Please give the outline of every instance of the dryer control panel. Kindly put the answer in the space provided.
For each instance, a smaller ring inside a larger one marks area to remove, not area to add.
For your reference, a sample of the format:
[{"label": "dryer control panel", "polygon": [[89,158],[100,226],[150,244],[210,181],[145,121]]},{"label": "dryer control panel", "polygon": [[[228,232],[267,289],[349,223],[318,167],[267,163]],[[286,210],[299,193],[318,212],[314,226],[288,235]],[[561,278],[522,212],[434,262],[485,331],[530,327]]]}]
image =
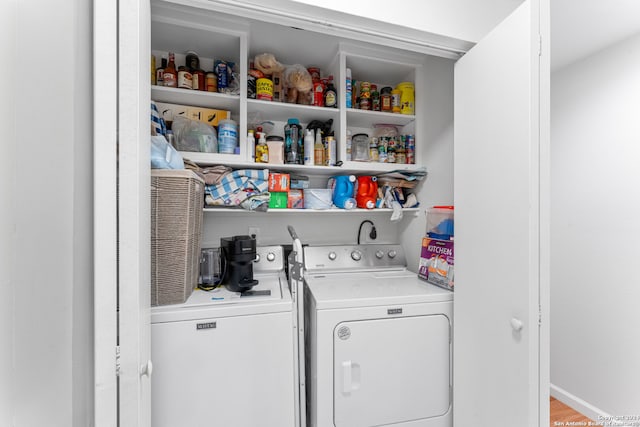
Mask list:
[{"label": "dryer control panel", "polygon": [[328,272],[345,270],[346,271],[383,269],[396,268],[401,269],[406,268],[406,259],[401,245],[377,244],[368,244],[366,245],[345,245],[323,246],[308,246],[304,248],[304,258],[305,270],[313,272],[324,271]]}]

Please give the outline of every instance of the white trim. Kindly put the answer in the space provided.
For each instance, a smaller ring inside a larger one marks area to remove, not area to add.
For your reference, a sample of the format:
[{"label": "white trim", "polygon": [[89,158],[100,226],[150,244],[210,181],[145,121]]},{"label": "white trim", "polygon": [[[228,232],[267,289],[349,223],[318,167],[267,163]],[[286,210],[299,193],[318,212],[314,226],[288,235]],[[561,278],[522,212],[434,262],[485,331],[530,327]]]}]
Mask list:
[{"label": "white trim", "polygon": [[94,20],[93,91],[94,157],[93,162],[94,178],[94,307],[94,425],[98,427],[117,426],[117,399],[118,395],[116,371],[117,319],[117,250],[116,241],[117,219],[116,165],[117,161],[117,51],[117,1],[93,0]]},{"label": "white trim", "polygon": [[551,214],[550,204],[551,194],[551,180],[550,104],[550,0],[538,0],[537,10],[539,27],[538,42],[541,53],[538,58],[539,64],[538,82],[540,97],[538,105],[539,113],[539,247],[539,292],[538,296],[539,310],[539,366],[538,371],[539,391],[539,427],[546,427],[550,418],[549,407],[550,359],[550,290],[551,286],[550,267],[551,238],[550,234]]},{"label": "white trim", "polygon": [[[605,418],[616,418],[586,401],[559,387],[553,384],[550,384],[550,395],[568,406],[589,418],[597,422],[599,421],[599,417]],[[629,424],[608,424],[611,425],[615,425],[621,427],[633,427]]]},{"label": "white trim", "polygon": [[118,237],[119,336],[121,368],[119,379],[119,427],[149,427],[151,423],[149,366],[150,358],[150,154],[149,146],[150,94],[150,6],[149,0],[119,0],[118,99]]},{"label": "white trim", "polygon": [[[463,55],[472,47],[474,43],[428,32],[416,30],[398,25],[386,24],[385,31],[381,31],[377,21],[324,8],[320,6],[312,6],[287,0],[283,0],[264,2],[255,2],[248,0],[167,0],[172,3],[213,10],[223,13],[227,13],[252,19],[264,20],[265,10],[268,9],[268,15],[276,18],[279,24],[292,26],[361,41],[393,46],[409,50],[456,60]],[[317,12],[318,16],[312,14]]]}]

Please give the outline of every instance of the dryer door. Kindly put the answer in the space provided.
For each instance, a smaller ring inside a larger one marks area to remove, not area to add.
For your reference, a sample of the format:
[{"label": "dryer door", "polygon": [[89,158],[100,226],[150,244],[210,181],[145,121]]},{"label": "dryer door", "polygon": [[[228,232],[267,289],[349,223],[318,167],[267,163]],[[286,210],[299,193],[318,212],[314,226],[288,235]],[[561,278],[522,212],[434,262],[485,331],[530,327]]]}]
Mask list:
[{"label": "dryer door", "polygon": [[422,316],[343,322],[337,325],[334,331],[334,421],[335,427],[349,427],[385,425],[445,415],[450,408],[450,328],[449,319],[443,315]]}]

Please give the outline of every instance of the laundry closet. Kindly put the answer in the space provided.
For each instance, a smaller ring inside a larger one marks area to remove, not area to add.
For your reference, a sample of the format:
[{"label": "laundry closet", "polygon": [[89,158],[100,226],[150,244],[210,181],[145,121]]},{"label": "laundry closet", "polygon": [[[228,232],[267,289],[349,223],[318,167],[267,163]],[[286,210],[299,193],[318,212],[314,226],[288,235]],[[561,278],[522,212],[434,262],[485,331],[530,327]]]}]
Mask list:
[{"label": "laundry closet", "polygon": [[[312,187],[322,188],[333,175],[377,175],[397,170],[413,171],[425,168],[428,175],[413,189],[420,206],[402,210],[402,218],[391,220],[393,209],[314,210],[270,209],[264,213],[218,207],[204,207],[201,247],[219,246],[221,237],[255,234],[259,247],[293,244],[288,225],[293,227],[303,245],[354,245],[361,240],[359,226],[365,219],[376,225],[377,237],[362,232],[363,245],[398,245],[409,271],[416,272],[426,224],[425,209],[434,205],[455,204],[456,281],[452,311],[450,396],[453,426],[501,424],[541,426],[547,423],[548,377],[548,187],[548,120],[549,98],[548,3],[528,0],[476,45],[431,33],[334,12],[322,17],[317,6],[282,4],[265,6],[224,1],[179,0],[124,5],[103,23],[104,36],[118,22],[118,49],[107,50],[118,59],[117,99],[97,94],[97,102],[107,97],[118,125],[118,156],[105,159],[113,165],[95,172],[119,185],[118,218],[119,264],[117,274],[119,285],[119,383],[106,382],[96,397],[96,414],[109,418],[113,401],[120,399],[120,425],[149,425],[154,356],[149,343],[149,231],[148,101],[227,110],[238,127],[238,150],[234,153],[180,153],[201,166],[226,165],[236,169],[268,169],[308,176]],[[297,117],[304,126],[313,120],[332,120],[339,166],[273,165],[255,163],[247,134],[256,121],[269,121],[280,134],[290,117]],[[246,79],[254,56],[270,52],[282,63],[320,67],[324,76],[332,75],[338,98],[337,108],[273,102],[248,98]],[[150,85],[148,57],[175,51],[177,64],[183,63],[186,51],[196,51],[209,70],[217,58],[235,63],[240,81],[238,94],[209,93]],[[415,138],[415,163],[356,162],[348,156],[347,135],[373,133],[378,124],[388,124]],[[415,111],[410,115],[350,109],[345,105],[347,69],[355,79],[391,86],[408,81],[415,86]],[[222,405],[234,396],[193,396],[194,404]],[[96,336],[112,335],[106,322]],[[117,399],[109,398],[112,389],[120,390]],[[109,271],[113,263],[97,267]],[[113,237],[107,228],[103,239]]]}]

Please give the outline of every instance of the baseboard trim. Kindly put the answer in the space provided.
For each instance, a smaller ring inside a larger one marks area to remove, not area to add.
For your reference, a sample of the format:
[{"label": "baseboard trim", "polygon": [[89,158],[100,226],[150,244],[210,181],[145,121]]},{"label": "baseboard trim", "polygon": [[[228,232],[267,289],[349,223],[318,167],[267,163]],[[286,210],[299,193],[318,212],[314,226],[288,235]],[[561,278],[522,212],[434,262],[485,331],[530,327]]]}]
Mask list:
[{"label": "baseboard trim", "polygon": [[[569,406],[587,417],[595,421],[605,425],[624,427],[632,427],[630,424],[626,424],[605,412],[563,389],[553,384],[550,384],[550,395],[568,406]],[[603,420],[608,421],[603,423]]]}]

